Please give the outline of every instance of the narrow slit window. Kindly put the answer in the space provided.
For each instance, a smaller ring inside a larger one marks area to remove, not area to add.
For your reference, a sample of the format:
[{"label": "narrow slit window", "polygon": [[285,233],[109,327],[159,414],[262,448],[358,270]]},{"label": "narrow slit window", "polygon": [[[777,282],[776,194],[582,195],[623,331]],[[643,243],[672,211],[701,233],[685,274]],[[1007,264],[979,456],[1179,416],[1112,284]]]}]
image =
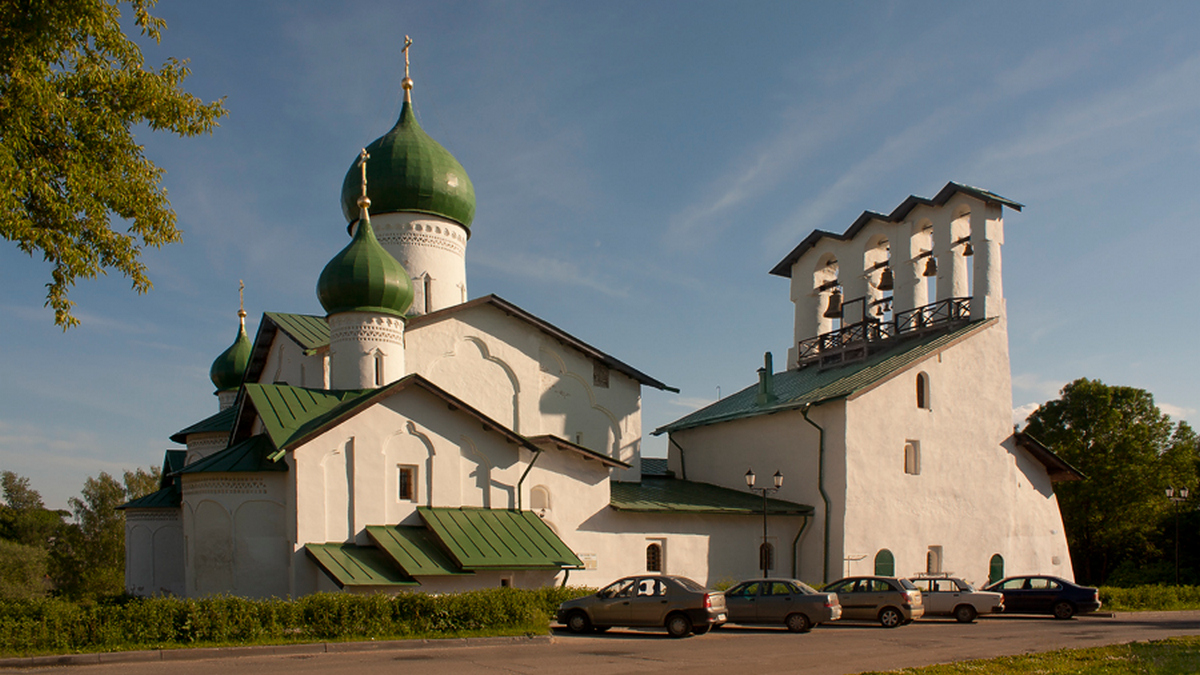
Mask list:
[{"label": "narrow slit window", "polygon": [[416,480],[417,472],[415,466],[409,466],[403,465],[398,467],[398,498],[403,501],[417,501],[417,485]]}]

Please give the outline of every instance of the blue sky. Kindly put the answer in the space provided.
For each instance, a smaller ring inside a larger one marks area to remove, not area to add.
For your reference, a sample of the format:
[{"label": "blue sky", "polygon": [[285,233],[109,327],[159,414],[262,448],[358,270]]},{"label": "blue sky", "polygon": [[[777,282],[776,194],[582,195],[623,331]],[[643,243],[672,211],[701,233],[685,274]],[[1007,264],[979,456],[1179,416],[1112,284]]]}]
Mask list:
[{"label": "blue sky", "polygon": [[[64,506],[89,475],[160,463],[170,434],[217,411],[208,366],[235,337],[238,281],[244,278],[251,335],[263,311],[321,313],[314,287],[323,264],[347,242],[338,200],[342,178],[360,148],[390,129],[400,111],[403,37],[411,34],[415,108],[422,126],[458,158],[475,183],[478,205],[467,261],[470,296],[496,293],[682,391],[644,391],[645,432],[752,383],[765,350],[781,364],[792,336],[787,281],[766,272],[813,228],[842,231],[865,209],[888,212],[909,194],[931,196],[950,179],[982,187],[1028,205],[1023,213],[1007,212],[1004,266],[1016,408],[1046,401],[1078,376],[1148,389],[1171,417],[1199,421],[1196,252],[1200,249],[1200,43],[1200,3],[1133,3],[663,2],[545,3],[507,2],[161,2],[155,11],[169,23],[162,45],[146,48],[151,65],[171,56],[192,59],[187,89],[208,100],[225,96],[229,115],[212,136],[184,140],[137,130],[148,156],[160,166],[184,235],[183,243],[145,254],[155,289],[139,297],[119,275],[81,282],[72,293],[82,325],[62,334],[43,305],[48,266],[1,245],[0,467],[28,476],[52,506]],[[647,453],[665,453],[662,438],[646,438]]]}]

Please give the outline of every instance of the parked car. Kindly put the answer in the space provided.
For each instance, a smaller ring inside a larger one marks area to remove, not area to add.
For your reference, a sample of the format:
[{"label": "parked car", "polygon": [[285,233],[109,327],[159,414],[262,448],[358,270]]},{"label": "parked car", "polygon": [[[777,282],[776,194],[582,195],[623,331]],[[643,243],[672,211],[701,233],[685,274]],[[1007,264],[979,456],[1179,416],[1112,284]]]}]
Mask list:
[{"label": "parked car", "polygon": [[816,591],[802,582],[791,579],[760,579],[743,581],[725,591],[728,622],[743,624],[782,624],[793,632],[809,632],[814,626],[839,619],[843,611],[836,594]]},{"label": "parked car", "polygon": [[960,623],[972,623],[978,615],[1004,612],[1004,597],[1001,593],[977,590],[974,586],[958,578],[945,576],[923,576],[909,580],[921,591],[925,616],[938,615],[951,615]]},{"label": "parked car", "polygon": [[1069,619],[1079,613],[1093,612],[1101,608],[1098,589],[1079,585],[1058,577],[1041,575],[1007,577],[987,586],[984,590],[1003,593],[1005,613],[1038,614],[1051,614],[1058,619]]},{"label": "parked car", "polygon": [[878,621],[883,627],[892,628],[909,623],[923,615],[924,610],[921,592],[909,580],[890,577],[871,576],[867,577],[851,577],[838,580],[826,586],[824,591],[836,593],[842,608],[842,619]]},{"label": "parked car", "polygon": [[602,631],[612,627],[665,627],[672,637],[683,637],[691,633],[700,635],[727,621],[725,596],[722,592],[710,590],[687,577],[667,575],[642,575],[623,578],[610,584],[595,594],[561,603],[557,611],[557,620],[574,633],[583,633],[591,630]]}]

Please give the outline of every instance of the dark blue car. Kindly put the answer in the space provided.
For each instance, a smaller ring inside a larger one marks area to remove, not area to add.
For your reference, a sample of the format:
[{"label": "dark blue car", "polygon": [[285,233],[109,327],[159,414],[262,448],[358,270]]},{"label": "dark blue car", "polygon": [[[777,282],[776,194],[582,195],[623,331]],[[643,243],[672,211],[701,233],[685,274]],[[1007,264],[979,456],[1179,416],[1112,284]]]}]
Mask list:
[{"label": "dark blue car", "polygon": [[1004,597],[1004,614],[1049,614],[1058,619],[1069,619],[1077,614],[1097,611],[1101,606],[1098,589],[1079,585],[1058,577],[1039,575],[1008,577],[987,586],[984,590],[1002,593]]}]

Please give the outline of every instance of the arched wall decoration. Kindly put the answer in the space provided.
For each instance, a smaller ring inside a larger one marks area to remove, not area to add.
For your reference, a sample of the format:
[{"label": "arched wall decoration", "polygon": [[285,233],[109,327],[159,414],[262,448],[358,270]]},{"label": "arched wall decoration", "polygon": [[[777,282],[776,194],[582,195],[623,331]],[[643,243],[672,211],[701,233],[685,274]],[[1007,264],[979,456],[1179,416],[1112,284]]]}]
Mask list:
[{"label": "arched wall decoration", "polygon": [[[434,465],[434,460],[436,453],[434,445],[429,435],[419,430],[414,422],[408,421],[405,427],[405,432],[420,441],[425,448],[427,455],[425,464],[424,479],[426,485],[425,496],[425,504],[429,507],[433,507]],[[392,437],[402,434],[398,431]]]},{"label": "arched wall decoration", "polygon": [[887,549],[881,549],[876,555],[874,559],[874,574],[877,576],[886,576],[890,577],[895,576],[895,562],[893,554]]},{"label": "arched wall decoration", "polygon": [[471,335],[460,338],[449,350],[430,363],[428,371],[432,379],[438,382],[438,378],[432,376],[441,366],[450,367],[446,365],[460,356],[459,351],[459,345],[470,345],[477,349],[482,360],[495,365],[501,369],[508,381],[512,391],[511,402],[511,429],[522,434],[520,419],[520,400],[521,390],[520,381],[514,369],[503,359],[492,354],[484,338]]}]

